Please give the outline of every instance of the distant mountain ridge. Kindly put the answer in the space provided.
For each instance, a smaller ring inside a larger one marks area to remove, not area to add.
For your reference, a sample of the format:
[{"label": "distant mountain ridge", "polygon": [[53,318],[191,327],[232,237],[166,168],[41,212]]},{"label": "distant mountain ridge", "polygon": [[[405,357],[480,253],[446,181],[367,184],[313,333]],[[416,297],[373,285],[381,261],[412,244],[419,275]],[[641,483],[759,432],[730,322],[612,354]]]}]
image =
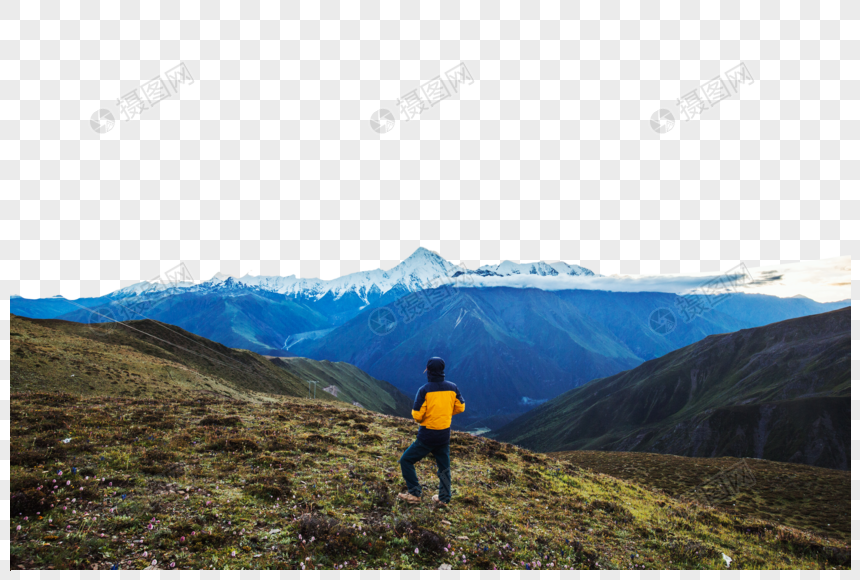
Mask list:
[{"label": "distant mountain ridge", "polygon": [[695,457],[735,456],[761,458],[844,470],[850,467],[850,372],[851,330],[850,307],[835,311],[788,320],[754,328],[712,336],[621,373],[592,381],[531,410],[491,434],[495,438],[542,451],[556,451],[582,449],[665,453]]},{"label": "distant mountain ridge", "polygon": [[[312,300],[321,300],[326,297],[337,300],[349,295],[357,297],[366,305],[393,289],[399,288],[407,292],[413,292],[428,289],[433,281],[449,281],[456,277],[468,274],[483,276],[509,276],[522,274],[540,276],[599,276],[589,269],[559,261],[548,264],[543,261],[519,264],[507,260],[497,265],[486,265],[473,270],[449,262],[435,252],[420,247],[396,266],[388,270],[377,269],[349,274],[330,280],[315,278],[300,278],[293,275],[283,276],[246,275],[238,277],[217,273],[211,279],[198,283],[184,281],[168,284],[161,282],[139,282],[100,297],[88,298],[82,300],[120,300],[143,294],[155,294],[166,291],[180,292],[208,292],[215,290],[237,291],[246,288],[253,288],[297,298]],[[13,299],[29,300],[14,295]]]},{"label": "distant mountain ridge", "polygon": [[581,266],[568,264],[564,262],[559,262],[547,263],[542,261],[533,263],[526,263],[520,264],[507,260],[497,265],[483,266],[473,271],[468,272],[482,276],[499,276],[501,277],[515,275],[558,276],[566,275],[575,276],[597,276],[594,272]]},{"label": "distant mountain ridge", "polygon": [[[582,283],[588,286],[603,279],[586,268],[561,262],[518,264],[508,261],[471,270],[456,266],[422,247],[394,268],[347,275],[331,281],[268,276],[218,276],[198,284],[183,282],[172,285],[140,283],[102,297],[71,301],[60,297],[38,300],[13,298],[9,304],[13,314],[36,318],[56,318],[85,323],[150,319],[174,325],[232,348],[245,349],[270,357],[300,356],[320,360],[349,362],[378,379],[393,384],[411,399],[424,377],[416,376],[430,356],[442,356],[449,362],[449,371],[471,400],[464,415],[456,417],[459,427],[496,428],[540,403],[596,378],[612,375],[712,335],[836,309],[848,302],[823,304],[808,299],[739,293],[686,324],[677,310],[676,294],[665,292],[616,292],[593,289],[570,289]],[[668,334],[657,333],[649,327],[649,316],[659,308],[675,310],[678,326]],[[372,323],[380,315],[389,319],[386,330],[374,329]]]},{"label": "distant mountain ridge", "polygon": [[408,294],[443,284],[463,284],[463,275],[486,276],[516,276],[528,270],[538,277],[567,275],[593,277],[594,273],[586,268],[559,262],[549,265],[542,262],[518,265],[508,261],[496,266],[484,266],[474,271],[452,264],[434,252],[420,246],[412,255],[392,269],[353,273],[331,280],[290,276],[243,276],[239,278],[217,274],[209,280],[197,284],[181,280],[173,284],[140,282],[100,297],[71,300],[60,297],[41,299],[12,298],[9,309],[16,315],[34,318],[56,318],[85,323],[93,323],[150,318],[175,325],[233,348],[243,348],[269,356],[292,356],[288,345],[317,333],[325,333],[356,316],[371,303],[389,303]]},{"label": "distant mountain ridge", "polygon": [[315,278],[298,278],[294,276],[256,276],[246,275],[236,279],[219,274],[205,284],[212,286],[232,280],[248,286],[296,297],[319,300],[330,295],[335,301],[351,293],[367,304],[398,287],[408,293],[428,289],[433,281],[444,283],[456,277],[470,274],[504,276],[523,274],[539,276],[595,276],[594,272],[586,268],[561,262],[549,264],[542,262],[519,264],[507,261],[497,265],[482,266],[473,270],[451,263],[432,251],[419,247],[413,254],[396,266],[388,270],[377,269],[349,274],[330,280],[322,280]]},{"label": "distant mountain ridge", "polygon": [[[101,304],[90,299],[84,309],[61,298],[31,301],[13,299],[11,309],[14,314],[40,309],[35,317],[50,317],[48,305],[74,309],[56,317],[79,322],[149,318],[179,327],[232,348],[246,349],[271,357],[303,356],[311,359],[349,362],[376,378],[391,383],[411,399],[425,378],[419,374],[430,355],[445,357],[451,377],[471,400],[466,413],[456,419],[459,426],[494,428],[532,408],[534,402],[552,398],[593,379],[617,373],[712,335],[836,309],[840,304],[821,304],[805,298],[783,299],[765,295],[738,294],[688,323],[681,321],[670,334],[658,334],[649,327],[649,315],[659,308],[675,309],[675,294],[648,292],[614,292],[591,290],[546,290],[508,287],[444,287],[419,293],[409,292],[400,284],[367,306],[353,293],[336,300],[329,295],[319,300],[297,298],[245,285],[231,279],[216,285],[149,293]],[[397,319],[392,332],[381,334],[370,327],[373,316],[386,311]],[[402,308],[418,299],[419,310],[413,320],[404,318]]]}]

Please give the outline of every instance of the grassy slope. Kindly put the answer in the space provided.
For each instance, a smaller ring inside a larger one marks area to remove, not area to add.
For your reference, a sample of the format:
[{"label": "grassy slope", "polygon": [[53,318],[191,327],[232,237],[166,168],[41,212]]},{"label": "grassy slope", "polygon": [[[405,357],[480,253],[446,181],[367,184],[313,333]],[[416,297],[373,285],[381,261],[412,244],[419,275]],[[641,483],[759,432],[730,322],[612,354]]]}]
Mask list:
[{"label": "grassy slope", "polygon": [[[444,561],[456,568],[521,568],[525,566],[589,568],[723,568],[721,552],[734,558],[733,567],[814,568],[849,565],[847,542],[676,500],[643,487],[508,445],[455,432],[452,445],[454,499],[450,508],[438,512],[426,502],[415,508],[394,502],[396,492],[404,489],[396,460],[415,435],[414,422],[366,411],[338,401],[311,401],[264,390],[270,383],[306,396],[305,384],[284,382],[279,369],[262,357],[176,333],[144,321],[135,324],[184,348],[206,343],[208,359],[135,333],[56,321],[32,321],[14,317],[11,328],[12,377],[10,534],[12,568],[145,568],[157,559],[156,568],[260,568],[436,568]],[[432,488],[436,468],[428,460],[418,464],[421,479]]]},{"label": "grassy slope", "polygon": [[[183,393],[189,397],[196,394],[215,395],[250,401],[272,401],[272,394],[306,397],[308,393],[305,373],[296,373],[296,369],[318,369],[323,376],[327,368],[354,400],[375,411],[404,415],[404,400],[408,412],[409,401],[392,386],[376,380],[346,363],[329,364],[307,361],[303,364],[277,365],[268,358],[249,351],[228,348],[173,326],[148,320],[128,321],[124,324],[86,325],[60,320],[34,320],[12,315],[12,390],[32,389],[56,389],[71,393],[147,396],[157,398]],[[316,397],[329,401],[335,398],[323,391],[321,383]]]},{"label": "grassy slope", "polygon": [[390,383],[376,379],[354,366],[343,362],[320,361],[298,357],[274,358],[273,363],[283,367],[303,382],[317,380],[317,395],[325,387],[333,384],[339,388],[338,399],[349,403],[356,401],[366,408],[392,415],[411,418],[411,400]]},{"label": "grassy slope", "polygon": [[819,456],[820,465],[847,468],[848,408],[850,369],[850,308],[726,334],[716,335],[614,376],[590,382],[555,399],[512,421],[495,433],[501,439],[545,451],[583,449],[653,451],[696,456],[733,455],[805,462],[813,453],[796,458],[793,454],[828,438],[827,451]]},{"label": "grassy slope", "polygon": [[[746,514],[816,532],[846,541],[850,540],[850,510],[851,490],[850,473],[846,471],[762,460],[746,459],[746,463],[753,475],[755,482],[742,487],[738,494],[716,504],[722,510],[735,515]],[[649,488],[654,488],[672,496],[687,494],[722,471],[731,471],[740,461],[734,457],[711,458],[693,458],[662,454],[594,451],[565,451],[550,454],[553,458],[569,461],[581,467],[630,481]]]},{"label": "grassy slope", "polygon": [[[436,568],[445,562],[457,568],[540,568],[724,568],[723,552],[733,558],[732,568],[822,568],[850,566],[848,543],[682,501],[628,482],[491,440],[455,433],[452,444],[454,496],[450,508],[434,508],[427,499],[420,506],[405,506],[393,498],[403,488],[396,460],[416,431],[412,421],[373,413],[347,405],[287,397],[266,405],[178,395],[162,401],[33,392],[12,394],[11,482],[11,568],[109,568],[115,565],[122,569],[167,568],[171,562],[178,568]],[[431,490],[436,468],[428,461],[419,463],[419,475]],[[71,436],[69,445],[57,442]]]}]

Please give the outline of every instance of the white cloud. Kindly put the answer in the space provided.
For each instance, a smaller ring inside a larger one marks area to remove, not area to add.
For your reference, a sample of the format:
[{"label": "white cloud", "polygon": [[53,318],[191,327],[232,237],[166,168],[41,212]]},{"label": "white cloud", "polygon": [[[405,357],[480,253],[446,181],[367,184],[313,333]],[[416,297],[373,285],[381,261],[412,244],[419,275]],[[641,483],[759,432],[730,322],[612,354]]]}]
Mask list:
[{"label": "white cloud", "polygon": [[[802,295],[820,302],[838,301],[850,298],[850,257],[842,257],[827,260],[809,261],[783,265],[748,268],[753,282],[736,286],[737,291],[787,297]],[[501,286],[506,287],[537,288],[551,291],[569,289],[602,290],[620,292],[655,292],[684,293],[705,285],[724,273],[719,271],[694,275],[627,276],[585,277],[564,276],[542,277],[526,275],[512,275],[505,277],[485,277],[471,276],[470,285],[485,287]]]}]

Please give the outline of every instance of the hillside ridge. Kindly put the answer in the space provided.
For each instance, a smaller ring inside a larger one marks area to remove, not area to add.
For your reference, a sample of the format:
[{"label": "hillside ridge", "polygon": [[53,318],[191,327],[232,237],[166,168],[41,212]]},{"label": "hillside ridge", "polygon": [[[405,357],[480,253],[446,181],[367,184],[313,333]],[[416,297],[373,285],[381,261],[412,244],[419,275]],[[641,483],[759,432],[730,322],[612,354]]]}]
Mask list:
[{"label": "hillside ridge", "polygon": [[654,452],[697,457],[737,456],[785,461],[848,470],[850,443],[850,307],[834,311],[713,336],[613,376],[597,379],[548,402],[494,432],[493,436],[538,450],[555,451],[582,449]]}]

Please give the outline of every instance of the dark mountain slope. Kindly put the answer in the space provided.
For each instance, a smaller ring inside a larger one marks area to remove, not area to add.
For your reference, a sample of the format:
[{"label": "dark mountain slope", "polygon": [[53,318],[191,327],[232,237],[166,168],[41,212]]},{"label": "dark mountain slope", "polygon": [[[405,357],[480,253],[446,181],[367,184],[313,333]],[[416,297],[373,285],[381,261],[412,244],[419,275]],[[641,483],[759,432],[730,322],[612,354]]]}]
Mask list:
[{"label": "dark mountain slope", "polygon": [[847,470],[850,450],[850,308],[794,319],[757,328],[713,336],[622,373],[586,384],[528,412],[492,434],[497,438],[544,451],[587,449],[626,451],[644,451],[700,457],[737,456],[803,463]]}]

